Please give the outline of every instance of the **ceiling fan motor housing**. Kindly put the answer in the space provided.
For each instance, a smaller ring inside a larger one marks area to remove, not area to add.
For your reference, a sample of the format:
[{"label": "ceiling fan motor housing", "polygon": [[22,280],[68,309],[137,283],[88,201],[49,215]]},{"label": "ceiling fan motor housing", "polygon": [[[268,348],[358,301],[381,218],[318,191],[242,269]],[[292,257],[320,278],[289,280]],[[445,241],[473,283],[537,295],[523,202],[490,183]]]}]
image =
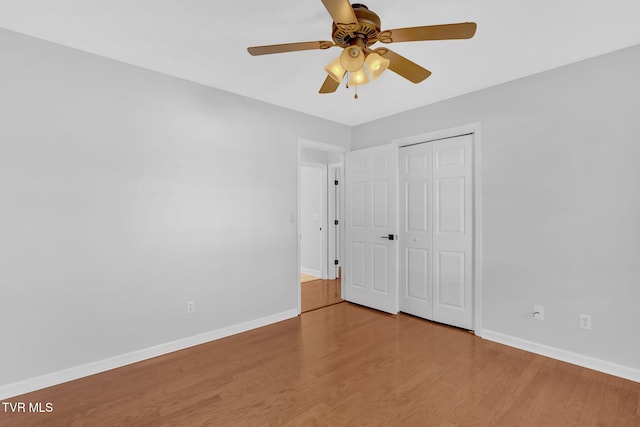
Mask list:
[{"label": "ceiling fan motor housing", "polygon": [[375,43],[380,32],[381,22],[379,16],[373,12],[369,10],[367,6],[363,4],[355,3],[352,7],[358,21],[357,27],[347,24],[333,23],[332,32],[333,41],[339,46],[346,47],[357,43],[357,40],[363,40],[367,48]]}]

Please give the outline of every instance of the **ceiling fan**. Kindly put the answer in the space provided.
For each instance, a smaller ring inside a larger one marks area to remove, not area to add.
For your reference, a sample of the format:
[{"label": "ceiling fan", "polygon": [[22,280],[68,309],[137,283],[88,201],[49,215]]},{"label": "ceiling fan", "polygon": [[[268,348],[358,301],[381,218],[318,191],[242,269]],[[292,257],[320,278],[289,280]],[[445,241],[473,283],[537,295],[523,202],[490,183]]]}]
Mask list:
[{"label": "ceiling fan", "polygon": [[366,5],[357,3],[350,4],[348,0],[321,0],[333,20],[332,33],[332,41],[316,41],[249,47],[248,52],[254,56],[306,50],[327,49],[336,46],[344,49],[339,57],[324,68],[328,75],[318,93],[334,93],[348,73],[347,87],[362,85],[380,76],[387,68],[414,83],[419,83],[431,75],[430,71],[385,47],[374,49],[369,48],[378,41],[385,44],[400,42],[434,40],[469,39],[476,33],[476,23],[471,22],[404,28],[380,31],[381,23],[379,16],[369,9]]}]

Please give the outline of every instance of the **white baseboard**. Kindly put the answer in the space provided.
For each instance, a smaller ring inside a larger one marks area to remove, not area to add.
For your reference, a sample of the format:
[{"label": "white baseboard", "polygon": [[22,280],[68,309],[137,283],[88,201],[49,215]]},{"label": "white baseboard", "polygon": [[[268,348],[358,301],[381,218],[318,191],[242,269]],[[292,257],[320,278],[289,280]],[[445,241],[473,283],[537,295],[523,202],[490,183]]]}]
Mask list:
[{"label": "white baseboard", "polygon": [[301,270],[302,273],[313,276],[321,278],[322,276],[322,274],[320,270],[309,269],[304,267],[302,267]]},{"label": "white baseboard", "polygon": [[603,360],[534,342],[489,330],[483,329],[481,335],[482,338],[499,343],[569,363],[609,374],[636,382],[640,382],[640,369],[632,368]]},{"label": "white baseboard", "polygon": [[297,309],[283,312],[208,332],[170,342],[78,366],[9,384],[0,386],[0,400],[6,399],[41,389],[99,373],[169,353],[205,343],[295,317],[299,314]]}]

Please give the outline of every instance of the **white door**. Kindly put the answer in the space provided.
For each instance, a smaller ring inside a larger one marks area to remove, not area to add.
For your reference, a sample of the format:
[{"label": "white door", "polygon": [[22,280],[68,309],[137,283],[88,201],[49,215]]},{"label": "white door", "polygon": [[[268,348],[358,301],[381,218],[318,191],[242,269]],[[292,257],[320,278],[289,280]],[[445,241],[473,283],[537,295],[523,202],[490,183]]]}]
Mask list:
[{"label": "white door", "polygon": [[473,330],[473,228],[473,203],[472,134],[400,148],[400,212],[400,235],[401,239],[400,258],[400,310],[435,321]]},{"label": "white door", "polygon": [[345,300],[390,313],[398,313],[397,284],[397,217],[397,148],[390,145],[348,152],[346,156],[345,179],[346,202],[345,211],[345,261],[344,265],[345,287]]},{"label": "white door", "polygon": [[433,144],[424,143],[400,148],[400,168],[399,172],[400,186],[400,226],[399,230],[400,254],[400,272],[399,276],[400,286],[400,310],[427,319],[433,319],[433,235],[432,231],[433,191],[432,179],[433,173]]},{"label": "white door", "polygon": [[326,276],[323,265],[324,261],[323,234],[325,204],[324,200],[325,194],[325,165],[308,163],[301,166],[300,171],[300,190],[301,252],[301,272],[310,275],[320,278]]}]

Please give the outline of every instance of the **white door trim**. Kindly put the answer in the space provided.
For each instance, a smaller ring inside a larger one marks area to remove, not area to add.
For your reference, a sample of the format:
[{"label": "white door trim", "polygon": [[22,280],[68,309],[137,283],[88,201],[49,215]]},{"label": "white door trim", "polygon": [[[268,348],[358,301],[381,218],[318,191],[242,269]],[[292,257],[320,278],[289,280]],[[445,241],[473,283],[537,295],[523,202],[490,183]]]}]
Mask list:
[{"label": "white door trim", "polygon": [[298,147],[304,147],[311,148],[319,150],[331,152],[344,153],[351,150],[344,147],[336,145],[326,143],[312,140],[304,138],[298,138]]},{"label": "white door trim", "polygon": [[[341,261],[342,249],[340,248],[341,236],[340,228],[343,221],[340,214],[341,205],[340,200],[341,194],[340,187],[342,180],[342,173],[343,165],[339,163],[332,163],[328,165],[327,193],[328,197],[327,211],[328,217],[327,225],[328,237],[327,243],[328,245],[328,260],[327,271],[329,280],[335,280],[338,276],[338,271],[340,264],[336,265],[335,260]],[[334,181],[338,181],[339,185],[335,185]],[[338,225],[335,224],[335,220],[338,220]]]},{"label": "white door trim", "polygon": [[481,192],[481,127],[480,122],[477,122],[468,124],[421,134],[395,139],[391,143],[395,145],[398,152],[400,147],[468,134],[473,134],[473,174],[474,184],[473,207],[474,212],[473,219],[473,271],[474,317],[474,331],[475,335],[482,337],[482,327],[481,323],[482,315],[482,261],[481,204],[482,197]]}]

